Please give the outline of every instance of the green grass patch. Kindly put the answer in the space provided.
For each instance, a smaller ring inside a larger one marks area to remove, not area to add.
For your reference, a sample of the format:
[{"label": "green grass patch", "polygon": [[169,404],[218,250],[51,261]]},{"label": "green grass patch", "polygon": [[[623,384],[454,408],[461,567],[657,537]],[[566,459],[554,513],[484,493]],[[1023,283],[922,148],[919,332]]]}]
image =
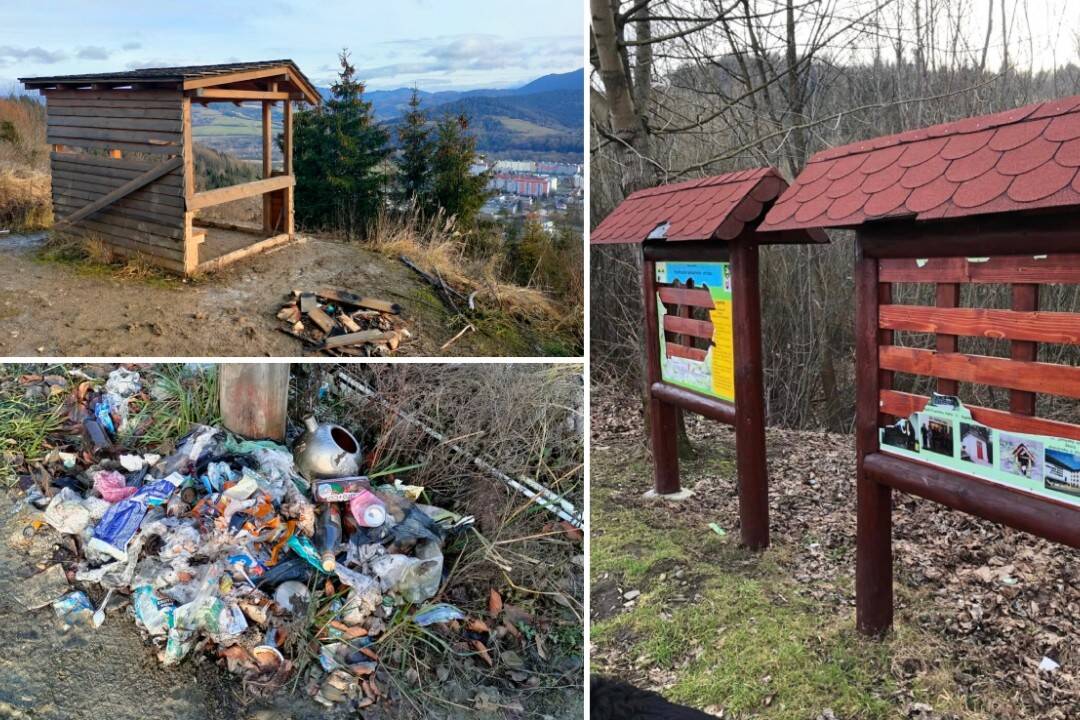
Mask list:
[{"label": "green grass patch", "polygon": [[122,442],[133,441],[144,447],[153,447],[167,441],[172,441],[183,436],[196,424],[216,425],[220,423],[220,415],[217,368],[193,369],[181,364],[156,365],[151,372],[143,375],[142,384],[150,390],[150,399],[144,402],[132,401],[131,409],[130,437],[121,438]]},{"label": "green grass patch", "polygon": [[46,454],[48,437],[60,430],[63,423],[62,403],[64,395],[60,394],[49,397],[29,399],[25,397],[24,387],[16,381],[15,366],[8,366],[7,380],[0,388],[0,486],[10,486],[16,478],[15,463],[20,456],[28,461],[38,460]]},{"label": "green grass patch", "polygon": [[36,260],[43,263],[60,265],[81,276],[90,278],[134,280],[153,287],[164,288],[175,288],[183,285],[183,281],[178,277],[140,259],[114,259],[106,261],[101,254],[104,250],[105,245],[75,237],[53,237],[46,241],[36,256]]},{"label": "green grass patch", "polygon": [[[827,707],[839,717],[872,719],[893,717],[897,711],[890,696],[896,689],[890,669],[891,643],[865,640],[856,635],[852,613],[800,597],[798,586],[790,578],[790,549],[780,545],[758,556],[738,547],[735,534],[721,538],[704,527],[680,526],[662,506],[644,508],[620,502],[626,491],[652,472],[641,451],[628,458],[626,448],[593,451],[594,476],[605,480],[593,484],[591,564],[595,584],[611,578],[622,591],[633,588],[642,592],[633,608],[592,624],[593,644],[648,667],[676,673],[675,684],[664,692],[670,699],[701,708],[715,705],[724,709],[729,717],[756,717],[798,720],[816,717]],[[731,462],[719,452],[705,453],[687,464],[686,471],[733,473]],[[683,579],[675,581],[674,569],[683,569]]]}]

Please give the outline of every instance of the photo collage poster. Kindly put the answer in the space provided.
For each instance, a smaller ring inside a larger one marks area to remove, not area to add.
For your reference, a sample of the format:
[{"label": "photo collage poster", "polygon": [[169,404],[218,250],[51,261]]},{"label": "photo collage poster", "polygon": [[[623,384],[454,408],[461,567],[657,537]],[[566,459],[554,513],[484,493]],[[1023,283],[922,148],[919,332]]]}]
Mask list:
[{"label": "photo collage poster", "polygon": [[661,375],[665,382],[730,402],[735,400],[732,313],[732,282],[730,262],[656,262],[656,283],[663,285],[678,283],[688,287],[707,290],[713,302],[713,306],[708,313],[713,332],[706,355],[701,360],[673,355],[668,352],[664,329],[664,318],[667,313],[663,302],[657,298]]},{"label": "photo collage poster", "polygon": [[948,469],[1017,488],[1033,494],[1080,506],[1080,441],[1057,437],[1025,434],[996,429],[974,421],[970,412],[956,396],[934,394],[923,410],[880,429],[881,452],[915,459]]}]

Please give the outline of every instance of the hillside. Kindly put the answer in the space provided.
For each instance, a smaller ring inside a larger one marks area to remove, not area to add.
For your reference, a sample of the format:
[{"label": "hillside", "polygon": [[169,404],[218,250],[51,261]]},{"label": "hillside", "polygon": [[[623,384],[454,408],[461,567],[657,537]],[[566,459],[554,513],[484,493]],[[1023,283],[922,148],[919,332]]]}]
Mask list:
[{"label": "hillside", "polygon": [[434,117],[444,113],[463,114],[470,118],[470,129],[476,134],[478,150],[485,153],[517,155],[541,153],[559,153],[576,156],[579,160],[583,145],[582,117],[583,109],[583,97],[581,91],[556,90],[519,96],[504,96],[496,97],[474,96],[439,105],[429,110]]},{"label": "hillside", "polygon": [[[545,75],[517,88],[430,92],[419,90],[423,106],[433,119],[447,114],[467,114],[478,141],[478,151],[491,156],[582,162],[584,144],[583,121],[583,69],[569,72]],[[255,159],[261,156],[260,110],[256,105],[240,106],[216,104],[206,107],[196,106],[193,115],[195,138],[204,145],[240,158]],[[365,98],[372,103],[375,118],[391,130],[406,108],[412,93],[411,88],[365,92]],[[281,108],[275,108],[272,118],[275,134],[281,131]],[[330,96],[329,88],[318,88],[325,98]]]}]

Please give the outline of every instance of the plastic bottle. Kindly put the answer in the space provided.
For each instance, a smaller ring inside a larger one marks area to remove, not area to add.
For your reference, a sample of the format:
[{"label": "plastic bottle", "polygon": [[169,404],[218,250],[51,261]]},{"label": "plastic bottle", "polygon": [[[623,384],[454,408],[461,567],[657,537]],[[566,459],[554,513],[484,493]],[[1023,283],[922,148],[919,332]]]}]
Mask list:
[{"label": "plastic bottle", "polygon": [[371,528],[383,525],[386,518],[386,507],[382,500],[369,490],[365,490],[361,493],[348,501],[351,515],[359,526]]},{"label": "plastic bottle", "polygon": [[337,504],[330,503],[325,506],[319,517],[316,533],[316,546],[319,550],[322,567],[325,572],[333,572],[336,566],[336,555],[342,539],[342,528],[340,511]]}]

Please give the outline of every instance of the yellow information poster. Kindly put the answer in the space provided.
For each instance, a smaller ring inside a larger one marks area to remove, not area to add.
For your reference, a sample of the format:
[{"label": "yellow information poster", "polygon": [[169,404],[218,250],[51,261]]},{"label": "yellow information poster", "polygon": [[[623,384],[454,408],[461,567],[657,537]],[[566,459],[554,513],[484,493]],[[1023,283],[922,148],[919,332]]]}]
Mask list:
[{"label": "yellow information poster", "polygon": [[711,355],[712,369],[712,386],[714,394],[720,397],[733,399],[735,394],[734,383],[733,338],[732,304],[730,300],[715,299],[715,309],[709,311],[713,326],[713,346]]},{"label": "yellow information poster", "polygon": [[[733,330],[730,262],[656,262],[656,281],[658,285],[657,307],[659,316],[661,377],[664,381],[713,397],[731,402],[735,400]],[[709,322],[668,315],[667,305],[687,306],[705,309]]]}]

